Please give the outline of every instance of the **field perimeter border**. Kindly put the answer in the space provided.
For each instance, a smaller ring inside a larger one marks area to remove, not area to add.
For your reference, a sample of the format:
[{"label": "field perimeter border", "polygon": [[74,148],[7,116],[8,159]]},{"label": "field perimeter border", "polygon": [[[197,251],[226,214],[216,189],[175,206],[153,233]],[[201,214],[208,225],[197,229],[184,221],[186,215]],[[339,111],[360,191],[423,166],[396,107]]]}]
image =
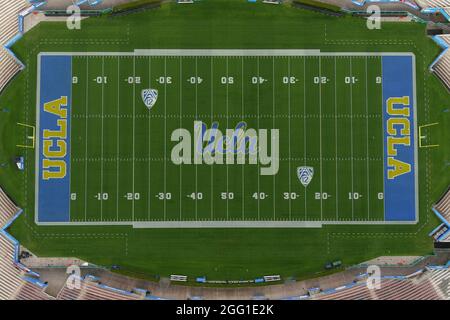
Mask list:
[{"label": "field perimeter border", "polygon": [[36,105],[36,110],[38,114],[40,107],[40,62],[42,56],[167,56],[178,57],[187,56],[271,56],[345,56],[412,56],[413,91],[414,129],[415,134],[414,138],[415,200],[415,220],[407,221],[297,221],[293,220],[279,221],[246,220],[226,221],[113,221],[91,222],[39,222],[38,217],[38,180],[39,164],[38,160],[40,147],[39,138],[39,115],[37,114],[36,123],[37,134],[36,138],[35,191],[35,224],[43,226],[131,226],[135,228],[320,228],[324,225],[413,225],[419,222],[418,148],[417,141],[417,98],[416,75],[416,63],[415,54],[411,52],[323,52],[318,49],[137,49],[129,52],[40,52],[37,56],[37,79],[36,90],[37,94]]}]

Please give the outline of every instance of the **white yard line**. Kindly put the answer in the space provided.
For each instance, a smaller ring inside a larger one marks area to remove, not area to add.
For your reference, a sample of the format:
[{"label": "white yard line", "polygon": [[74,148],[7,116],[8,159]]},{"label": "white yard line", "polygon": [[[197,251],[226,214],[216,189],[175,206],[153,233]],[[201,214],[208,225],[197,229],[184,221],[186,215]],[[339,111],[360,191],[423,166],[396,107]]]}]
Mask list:
[{"label": "white yard line", "polygon": [[[88,193],[87,195],[88,185],[87,163],[88,153],[88,117],[86,117],[85,126],[85,191],[85,198],[84,196],[85,204],[85,221],[87,221],[87,201]],[[88,115],[89,109],[89,103],[88,99],[89,93],[89,56],[87,56],[86,63],[86,115]]]},{"label": "white yard line", "polygon": [[352,220],[354,220],[354,168],[354,164],[353,159],[354,155],[353,150],[353,101],[353,81],[352,62],[352,58],[350,55],[350,78],[351,76],[350,83],[350,96],[351,122],[350,128],[351,132],[351,189],[352,194],[351,198],[352,208]]},{"label": "white yard line", "polygon": [[133,147],[132,151],[133,157],[132,155],[133,160],[132,171],[132,191],[133,195],[132,200],[132,221],[136,220],[135,219],[135,117],[136,119],[135,112],[135,82],[134,80],[136,76],[135,56],[133,56],[133,109],[133,126],[132,135]]},{"label": "white yard line", "polygon": [[117,60],[117,127],[116,146],[117,150],[116,157],[116,220],[119,221],[119,168],[120,160],[119,162],[120,156],[120,56]]},{"label": "white yard line", "polygon": [[[213,97],[214,91],[214,76],[213,57],[211,57],[210,63],[211,83],[210,94],[211,92],[211,108],[210,112],[211,125],[213,121],[213,115],[214,95]],[[214,165],[211,165],[211,220],[215,219],[214,218]]]},{"label": "white yard line", "polygon": [[167,164],[167,123],[166,119],[167,113],[166,107],[167,108],[166,100],[167,94],[167,64],[166,62],[167,58],[165,55],[164,60],[164,180],[164,220],[166,220],[166,212],[167,184],[167,174],[166,170]]},{"label": "white yard line", "polygon": [[[179,72],[180,80],[179,78],[180,85],[179,90],[180,98],[179,96],[180,106],[180,114],[179,125],[181,129],[182,127],[182,119],[183,121],[182,112],[182,94],[183,78],[182,74],[183,62],[183,57],[179,57]],[[182,165],[180,165],[179,168],[179,212],[180,222],[182,219],[182,183],[183,179],[182,174]]]},{"label": "white yard line", "polygon": [[339,196],[338,180],[339,175],[338,166],[338,135],[337,114],[337,80],[338,82],[336,68],[337,68],[336,63],[337,65],[336,57],[334,57],[334,83],[335,81],[334,89],[335,111],[335,162],[336,180],[335,178],[336,184],[336,220],[339,220],[339,200],[338,202]]},{"label": "white yard line", "polygon": [[[257,88],[257,127],[259,133],[260,127],[260,85],[258,80]],[[257,201],[258,215],[258,219],[260,219],[260,194],[261,196],[260,187],[260,173],[259,175],[260,169],[260,164],[258,160],[258,171],[257,176],[258,192]],[[260,68],[259,55],[257,58],[257,71],[258,79],[260,78]]]},{"label": "white yard line", "polygon": [[[245,121],[244,116],[244,64],[244,59],[245,58],[241,57],[241,117],[242,121]],[[242,194],[241,198],[242,212],[242,220],[245,220],[245,179],[244,175],[245,167],[245,158],[246,156],[244,151],[244,164],[241,165],[242,171],[242,177],[241,181],[242,185]]]},{"label": "white yard line", "polygon": [[[303,57],[303,63],[304,67],[303,72],[303,92],[304,90],[303,99],[303,127],[304,131],[303,133],[304,143],[304,166],[306,166],[307,165],[306,160],[306,156],[307,152],[306,151],[307,147],[306,128],[306,57]],[[307,197],[306,199],[307,193],[307,189],[308,188],[304,187],[304,202],[305,216],[305,220],[307,220]]]},{"label": "white yard line", "polygon": [[[195,83],[195,110],[196,120],[198,120],[198,72],[198,68],[197,55],[195,58],[195,72],[196,76]],[[195,219],[198,220],[198,165],[195,165],[195,196],[194,200],[195,206]]]},{"label": "white yard line", "polygon": [[[148,218],[150,221],[151,217],[151,183],[152,185],[151,176],[151,163],[149,160],[148,169]],[[150,159],[151,157],[151,137],[152,139],[151,132],[151,117],[148,117],[148,127],[149,125],[148,132],[148,155]],[[151,89],[152,88],[151,83],[151,65],[152,61],[150,56],[148,60],[149,67],[148,71],[149,89]]]},{"label": "white yard line", "polygon": [[321,57],[319,55],[319,116],[319,139],[320,161],[320,191],[321,195],[320,198],[321,216],[321,220],[323,220],[323,176],[322,171],[323,173],[322,158],[322,96],[321,98],[322,90],[322,85],[321,87],[322,82],[321,77],[322,79],[321,61]]},{"label": "white yard line", "polygon": [[[292,213],[291,192],[292,187],[291,180],[291,159],[290,161],[291,155],[291,95],[291,86],[290,82],[291,72],[291,64],[290,57],[288,57],[288,110],[288,116],[289,114],[288,123],[288,145],[289,163],[289,167],[288,171],[289,177],[288,176],[289,192],[289,219],[292,219]],[[274,197],[275,199],[275,195],[274,193]]]},{"label": "white yard line", "polygon": [[369,163],[369,122],[368,117],[369,119],[368,100],[368,72],[367,67],[368,59],[369,58],[365,57],[365,65],[366,83],[365,87],[366,91],[366,143],[367,173],[367,212],[368,220],[370,220],[370,173],[369,168],[370,170]]},{"label": "white yard line", "polygon": [[[102,157],[100,174],[101,178],[101,184],[100,188],[102,196],[100,200],[100,211],[101,215],[100,220],[103,220],[103,187],[104,179],[103,175],[104,167],[103,161],[104,151],[104,116],[104,81],[102,81],[101,94],[102,98],[101,99],[101,115],[102,113],[101,122],[101,159]],[[102,78],[104,79],[105,75],[104,74],[104,57],[102,57]]]},{"label": "white yard line", "polygon": [[[272,111],[273,119],[272,117],[273,125],[274,130],[275,128],[275,70],[274,72],[275,66],[275,59],[276,58],[272,57]],[[276,195],[275,197],[276,191],[276,183],[275,176],[277,175],[273,175],[273,218],[275,221],[276,217]]]},{"label": "white yard line", "polygon": [[[227,191],[226,208],[226,212],[227,220],[229,220],[229,165],[226,165],[227,183]],[[229,128],[229,119],[228,115],[229,111],[229,85],[227,80],[226,88],[226,116],[227,114],[226,121],[227,125],[226,128]],[[226,74],[228,80],[229,77],[229,66],[228,55],[226,58]],[[226,150],[226,159],[228,156],[228,150]]]}]

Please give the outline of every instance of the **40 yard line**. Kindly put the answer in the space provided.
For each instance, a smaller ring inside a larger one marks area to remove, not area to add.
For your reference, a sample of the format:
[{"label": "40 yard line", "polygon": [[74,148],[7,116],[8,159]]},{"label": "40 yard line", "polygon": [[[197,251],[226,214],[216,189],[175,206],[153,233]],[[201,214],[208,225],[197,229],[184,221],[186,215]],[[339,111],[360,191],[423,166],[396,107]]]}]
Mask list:
[{"label": "40 yard line", "polygon": [[87,168],[88,162],[87,164],[88,154],[88,128],[89,102],[88,98],[89,94],[89,56],[86,56],[86,98],[86,111],[85,132],[85,189],[84,187],[85,195],[85,207],[84,205],[85,212],[84,213],[85,217],[85,221],[87,221],[87,197],[88,197],[87,193],[88,179]]},{"label": "40 yard line", "polygon": [[[101,121],[101,160],[102,158],[101,165],[101,174],[100,172],[101,180],[101,184],[100,188],[102,196],[100,203],[100,213],[101,215],[100,220],[103,221],[103,187],[104,179],[103,175],[104,167],[103,159],[104,153],[104,81],[102,81],[101,94],[101,116],[102,114]],[[104,56],[102,56],[102,78],[104,79],[105,75],[104,74]]]}]

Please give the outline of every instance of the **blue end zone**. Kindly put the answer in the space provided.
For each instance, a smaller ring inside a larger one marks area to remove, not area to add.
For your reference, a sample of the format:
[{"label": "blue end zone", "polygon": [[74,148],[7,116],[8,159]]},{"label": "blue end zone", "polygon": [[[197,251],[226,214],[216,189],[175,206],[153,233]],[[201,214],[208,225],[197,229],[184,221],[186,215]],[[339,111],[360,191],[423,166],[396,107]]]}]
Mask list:
[{"label": "blue end zone", "polygon": [[40,55],[39,103],[38,118],[39,123],[38,158],[37,183],[38,187],[37,198],[37,222],[70,222],[70,123],[72,72],[71,56],[50,56]]},{"label": "blue end zone", "polygon": [[382,61],[383,79],[382,85],[383,91],[384,172],[384,189],[385,221],[416,221],[416,181],[415,176],[416,172],[415,155],[415,138],[414,107],[415,103],[414,88],[414,60],[412,56],[384,56]]}]

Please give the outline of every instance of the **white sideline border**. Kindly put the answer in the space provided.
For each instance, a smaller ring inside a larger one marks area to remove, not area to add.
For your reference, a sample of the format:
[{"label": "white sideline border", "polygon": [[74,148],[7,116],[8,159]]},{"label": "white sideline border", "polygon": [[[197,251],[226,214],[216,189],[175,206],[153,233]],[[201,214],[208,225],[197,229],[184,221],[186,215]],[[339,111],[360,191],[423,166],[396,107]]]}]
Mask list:
[{"label": "white sideline border", "polygon": [[[36,112],[36,130],[35,179],[35,224],[42,226],[130,226],[134,228],[320,228],[324,225],[413,225],[419,223],[418,154],[418,138],[416,78],[416,58],[414,53],[410,52],[322,52],[318,49],[136,49],[130,52],[39,52],[37,57]],[[412,56],[413,92],[414,134],[415,202],[415,219],[411,221],[299,221],[292,220],[280,221],[243,220],[231,221],[136,221],[68,222],[39,222],[38,215],[39,174],[40,128],[40,121],[39,117],[40,101],[41,56],[56,56],[58,55],[73,56],[156,56],[187,57],[191,56],[204,57],[218,57],[222,56],[251,57],[269,56],[274,57],[305,56],[330,56],[334,57],[345,56]]]}]

